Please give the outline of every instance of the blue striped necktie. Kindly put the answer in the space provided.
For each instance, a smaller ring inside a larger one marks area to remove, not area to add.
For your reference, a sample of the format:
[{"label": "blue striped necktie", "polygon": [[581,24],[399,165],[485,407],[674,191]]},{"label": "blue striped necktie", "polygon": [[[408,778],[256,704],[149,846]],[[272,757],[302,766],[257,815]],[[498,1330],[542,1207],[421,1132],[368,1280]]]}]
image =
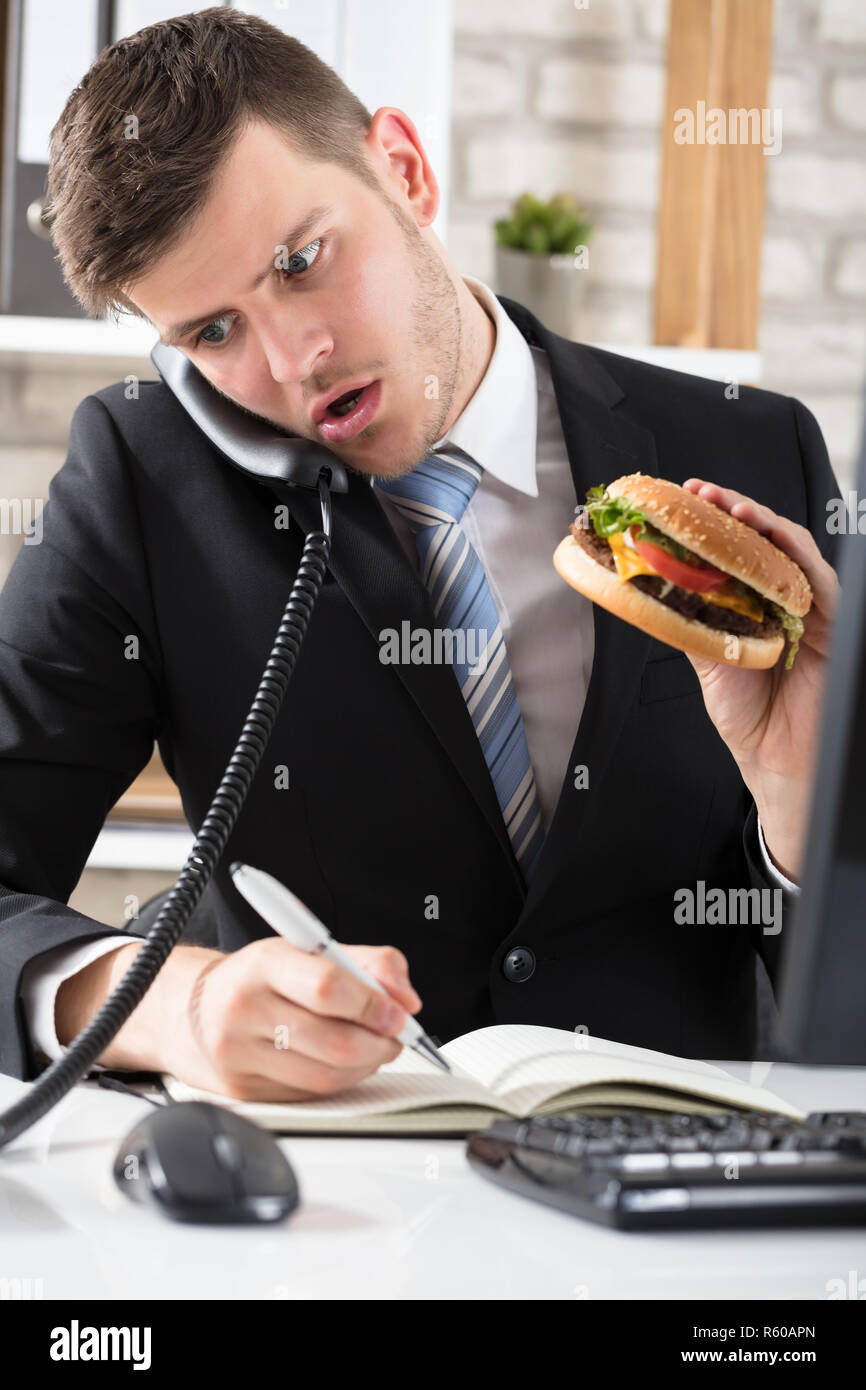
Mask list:
[{"label": "blue striped necktie", "polygon": [[[467,453],[453,446],[445,453],[431,453],[407,475],[390,480],[376,479],[374,485],[391,499],[415,533],[421,577],[428,591],[439,628],[465,634],[462,644],[452,644],[452,665],[474,725],[488,767],[515,856],[527,883],[535,867],[544,839],[542,819],[523,724],[495,603],[482,564],[459,523],[482,474],[482,469]],[[465,651],[467,660],[457,659]]]}]

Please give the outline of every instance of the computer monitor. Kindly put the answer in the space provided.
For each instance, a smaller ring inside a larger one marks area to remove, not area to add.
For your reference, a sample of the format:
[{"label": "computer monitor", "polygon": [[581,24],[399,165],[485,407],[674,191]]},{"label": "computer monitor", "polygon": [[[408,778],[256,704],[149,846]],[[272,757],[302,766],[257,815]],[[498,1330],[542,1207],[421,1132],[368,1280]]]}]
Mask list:
[{"label": "computer monitor", "polygon": [[[838,568],[842,594],[832,641],[808,838],[801,878],[802,885],[783,944],[779,1007],[779,1041],[787,1061],[810,1063],[866,1064],[866,535],[852,530],[860,519],[848,506]],[[856,479],[856,499],[866,499],[866,434],[864,430]]]}]

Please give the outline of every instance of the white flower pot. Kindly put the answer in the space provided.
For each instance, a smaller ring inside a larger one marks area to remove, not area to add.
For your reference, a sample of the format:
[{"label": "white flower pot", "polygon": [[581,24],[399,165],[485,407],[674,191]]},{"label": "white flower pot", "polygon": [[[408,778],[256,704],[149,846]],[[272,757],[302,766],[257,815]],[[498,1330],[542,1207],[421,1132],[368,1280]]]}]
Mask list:
[{"label": "white flower pot", "polygon": [[581,265],[580,258],[570,254],[542,255],[506,247],[497,242],[495,248],[496,292],[525,305],[544,325],[563,337],[573,339],[579,336],[579,310],[586,292],[588,266]]}]

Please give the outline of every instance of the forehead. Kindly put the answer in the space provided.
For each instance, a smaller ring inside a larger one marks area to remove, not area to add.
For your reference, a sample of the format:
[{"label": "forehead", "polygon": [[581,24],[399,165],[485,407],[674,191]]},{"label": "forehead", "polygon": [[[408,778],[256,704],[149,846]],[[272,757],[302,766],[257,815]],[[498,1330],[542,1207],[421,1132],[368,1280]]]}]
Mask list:
[{"label": "forehead", "polygon": [[[209,204],[227,211],[226,203],[243,192],[252,200],[258,193],[279,190],[288,195],[297,183],[300,189],[343,172],[336,166],[317,163],[298,150],[288,135],[261,121],[247,122],[237,134],[219,166],[209,196]],[[286,178],[292,179],[287,189]]]},{"label": "forehead", "polygon": [[181,237],[146,275],[124,289],[128,296],[161,330],[218,306],[216,301],[249,291],[252,278],[260,273],[290,230],[314,207],[325,204],[344,206],[351,194],[351,177],[339,166],[314,162],[297,152],[280,132],[260,122],[246,127],[239,133],[217,172],[205,205]]}]

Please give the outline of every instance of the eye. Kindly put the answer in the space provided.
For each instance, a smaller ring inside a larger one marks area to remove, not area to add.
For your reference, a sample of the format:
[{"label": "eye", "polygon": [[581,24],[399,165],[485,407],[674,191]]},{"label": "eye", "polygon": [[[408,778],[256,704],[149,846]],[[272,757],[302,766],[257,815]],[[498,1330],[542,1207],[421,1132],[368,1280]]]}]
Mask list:
[{"label": "eye", "polygon": [[228,315],[224,315],[219,318],[214,320],[199,331],[196,335],[193,343],[193,347],[197,347],[203,342],[214,346],[218,346],[225,342],[226,338],[214,338],[207,336],[217,326],[228,321],[232,316]]},{"label": "eye", "polygon": [[[279,267],[279,273],[287,275],[291,279],[309,273],[319,261],[323,242],[322,238],[317,238],[295,252],[288,259],[286,267]],[[222,346],[228,339],[228,335],[215,339],[207,336],[214,327],[233,318],[233,315],[224,315],[203,327],[195,336],[192,346],[196,348],[203,343],[212,346]]]},{"label": "eye", "polygon": [[[284,269],[294,274],[309,271],[317,261],[322,242],[322,238],[318,238],[291,255],[288,260],[288,264]],[[312,260],[309,261],[305,259],[312,252]]]}]

